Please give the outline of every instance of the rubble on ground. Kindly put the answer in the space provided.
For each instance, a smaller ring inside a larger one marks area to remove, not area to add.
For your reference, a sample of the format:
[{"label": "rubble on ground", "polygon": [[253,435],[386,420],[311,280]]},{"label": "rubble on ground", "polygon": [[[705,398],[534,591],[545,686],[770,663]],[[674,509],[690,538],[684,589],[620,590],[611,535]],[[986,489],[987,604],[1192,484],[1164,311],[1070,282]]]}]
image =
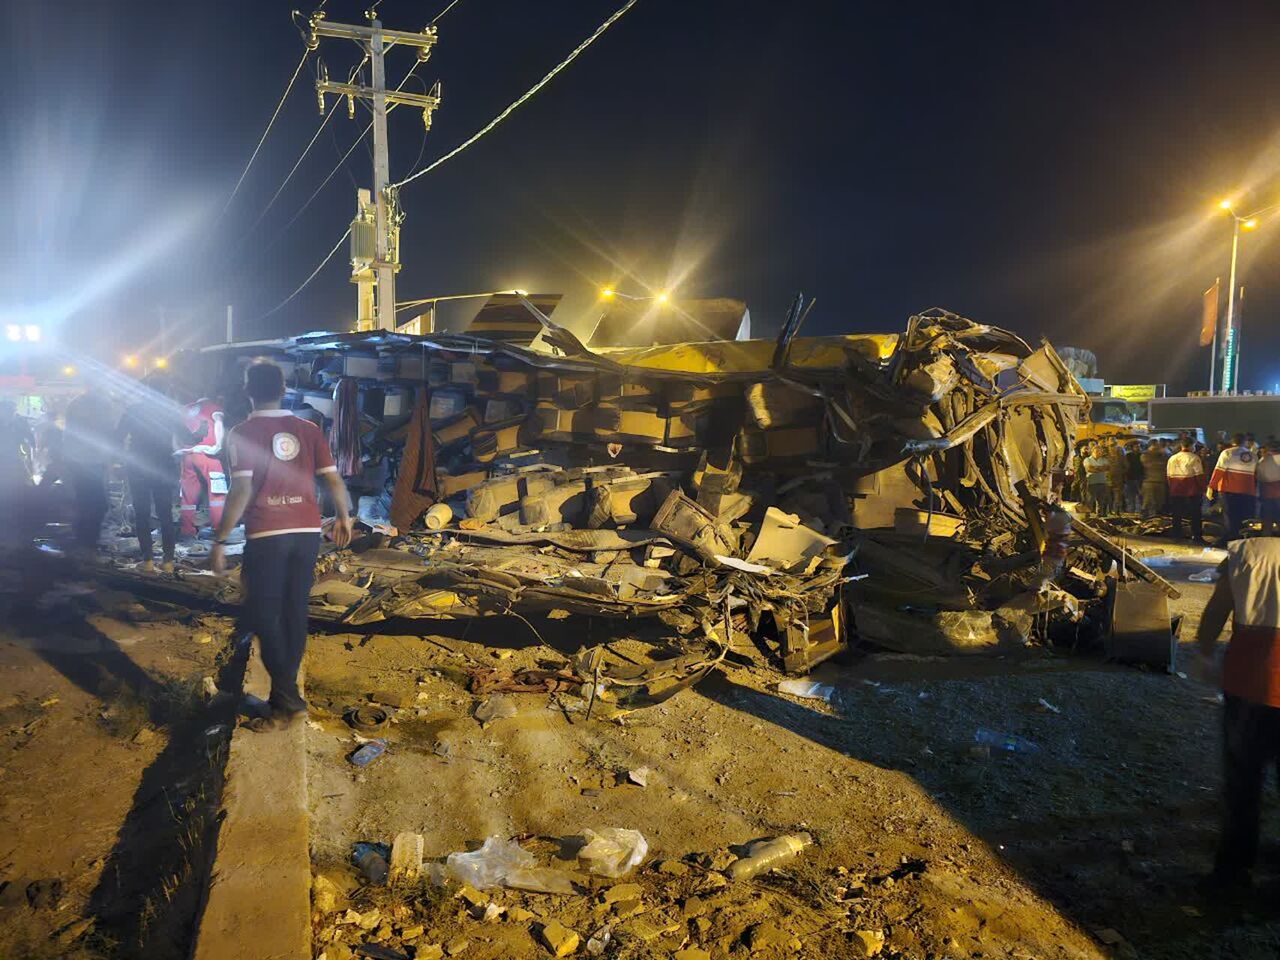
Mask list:
[{"label": "rubble on ground", "polygon": [[[356,626],[399,618],[447,619],[491,615],[655,618],[674,640],[673,655],[646,665],[626,662],[597,647],[565,667],[564,681],[660,699],[704,677],[729,651],[803,673],[856,640],[911,653],[973,653],[1068,639],[1073,646],[1106,633],[1109,575],[1123,549],[1053,506],[1087,397],[1047,342],[1036,350],[1014,334],[935,309],[911,318],[904,334],[796,337],[801,312],[797,302],[778,340],[719,341],[591,350],[525,301],[538,323],[501,340],[462,334],[320,334],[205,351],[223,384],[236,383],[242,363],[265,356],[285,366],[292,389],[286,403],[306,416],[332,418],[338,385],[354,379],[359,387],[358,470],[346,478],[364,531],[349,550],[323,552],[311,601],[315,619]],[[187,573],[175,581],[184,591],[217,601],[235,601],[235,583]],[[1154,572],[1128,561],[1119,576],[1144,579],[1176,595]]]}]

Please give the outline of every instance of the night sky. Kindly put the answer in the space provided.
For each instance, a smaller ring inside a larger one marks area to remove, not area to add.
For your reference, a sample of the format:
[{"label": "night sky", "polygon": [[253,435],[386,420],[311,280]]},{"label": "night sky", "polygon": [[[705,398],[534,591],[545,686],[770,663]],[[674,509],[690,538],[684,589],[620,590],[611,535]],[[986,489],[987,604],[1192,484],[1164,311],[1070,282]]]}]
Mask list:
[{"label": "night sky", "polygon": [[[636,294],[672,285],[680,296],[738,296],[749,303],[758,332],[771,333],[796,289],[819,298],[805,332],[899,331],[912,312],[936,305],[1037,338],[1096,350],[1107,380],[1204,388],[1209,354],[1195,347],[1202,289],[1227,273],[1231,230],[1216,201],[1231,194],[1248,210],[1280,203],[1280,3],[954,4],[759,3],[722,0],[642,0],[605,36],[503,125],[454,160],[405,188],[400,299],[514,287],[567,294],[558,320],[574,326],[592,315],[594,289],[606,281]],[[234,303],[244,339],[350,325],[355,307],[343,249],[299,297],[263,320],[327,254],[352,218],[355,186],[369,184],[371,155],[362,146],[290,228],[281,232],[369,120],[347,121],[344,103],[273,207],[253,224],[319,124],[311,63],[304,70],[257,162],[225,216],[219,215],[303,48],[285,2],[4,2],[5,87],[0,152],[4,174],[3,311],[60,325],[65,342],[108,359],[123,349],[146,349],[167,315],[172,342],[210,342],[222,336],[225,303]],[[506,106],[597,27],[622,0],[463,0],[439,22],[440,44],[419,76],[443,82],[444,103],[425,142],[418,113],[405,109],[391,116],[393,179],[455,146]],[[1242,279],[1245,285],[1243,387],[1280,383],[1280,208],[1243,242]],[[383,0],[378,11],[388,27],[418,30],[446,4]],[[325,39],[320,51],[333,79],[342,79],[359,58],[354,44]],[[367,3],[329,0],[329,19],[362,23]],[[401,48],[389,55],[389,82],[399,82],[414,56]]]}]

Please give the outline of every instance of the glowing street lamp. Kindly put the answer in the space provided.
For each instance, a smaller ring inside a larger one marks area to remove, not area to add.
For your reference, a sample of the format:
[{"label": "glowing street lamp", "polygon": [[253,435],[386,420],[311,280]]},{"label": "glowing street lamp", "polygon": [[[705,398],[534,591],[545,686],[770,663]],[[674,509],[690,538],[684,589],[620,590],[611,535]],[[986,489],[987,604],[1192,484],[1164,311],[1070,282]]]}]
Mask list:
[{"label": "glowing street lamp", "polygon": [[137,355],[131,354],[123,356],[123,362],[126,367],[135,368],[139,365],[139,359]]},{"label": "glowing street lamp", "polygon": [[[1217,206],[1232,217],[1232,247],[1229,278],[1228,305],[1222,362],[1221,391],[1224,395],[1238,391],[1239,361],[1239,332],[1235,317],[1237,288],[1236,281],[1240,232],[1256,229],[1259,224],[1258,213],[1242,216],[1236,213],[1232,199],[1223,199]],[[1211,358],[1211,371],[1210,394],[1214,393]]]}]

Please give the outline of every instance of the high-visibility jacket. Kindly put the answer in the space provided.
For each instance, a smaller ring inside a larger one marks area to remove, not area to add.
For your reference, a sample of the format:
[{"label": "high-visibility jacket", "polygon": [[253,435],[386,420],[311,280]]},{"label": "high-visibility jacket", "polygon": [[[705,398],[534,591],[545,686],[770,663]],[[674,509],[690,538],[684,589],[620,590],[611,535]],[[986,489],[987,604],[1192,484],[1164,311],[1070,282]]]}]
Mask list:
[{"label": "high-visibility jacket", "polygon": [[1224,660],[1223,675],[1224,692],[1258,704],[1280,707],[1280,538],[1253,538],[1233,541],[1228,547],[1227,572],[1233,603],[1233,630]]},{"label": "high-visibility jacket", "polygon": [[214,422],[224,417],[222,407],[214,400],[206,398],[188,406],[184,414],[184,423],[193,436],[191,445],[214,447],[218,444]]},{"label": "high-visibility jacket", "polygon": [[1280,499],[1280,455],[1274,454],[1259,455],[1256,472],[1256,478],[1259,496],[1266,499]]},{"label": "high-visibility jacket", "polygon": [[1210,482],[1210,486],[1215,492],[1242,494],[1256,497],[1256,477],[1257,455],[1246,446],[1232,446],[1220,454]]},{"label": "high-visibility jacket", "polygon": [[1170,497],[1199,497],[1203,495],[1205,488],[1204,468],[1200,456],[1191,452],[1178,452],[1169,459],[1166,465],[1166,471]]}]

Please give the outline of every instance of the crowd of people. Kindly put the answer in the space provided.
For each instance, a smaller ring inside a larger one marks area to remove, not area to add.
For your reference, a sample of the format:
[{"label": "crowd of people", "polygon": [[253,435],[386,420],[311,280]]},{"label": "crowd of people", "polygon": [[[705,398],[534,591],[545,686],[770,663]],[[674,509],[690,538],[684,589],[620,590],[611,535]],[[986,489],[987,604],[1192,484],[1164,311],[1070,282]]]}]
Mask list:
[{"label": "crowd of people", "polygon": [[[59,480],[71,491],[74,548],[89,554],[96,550],[109,506],[108,483],[113,466],[119,466],[131,498],[144,569],[154,570],[154,530],[160,533],[162,567],[172,571],[178,540],[198,537],[197,508],[206,504],[210,529],[218,524],[230,485],[222,457],[225,433],[223,408],[206,397],[182,404],[164,375],[152,374],[130,389],[122,404],[94,386],[72,399],[60,413],[49,412],[33,426],[10,404],[0,405],[0,507],[8,516],[7,531],[28,541],[49,510],[43,494]],[[179,521],[174,524],[174,504],[179,504]]]},{"label": "crowd of people", "polygon": [[1203,541],[1203,517],[1206,509],[1221,509],[1224,530],[1220,545],[1240,537],[1247,522],[1259,518],[1264,534],[1276,533],[1280,527],[1280,440],[1272,436],[1260,444],[1252,434],[1238,434],[1211,447],[1184,433],[1178,440],[1094,440],[1080,443],[1073,458],[1070,494],[1094,516],[1103,517],[1125,514],[1153,517],[1169,514],[1174,538]]}]

